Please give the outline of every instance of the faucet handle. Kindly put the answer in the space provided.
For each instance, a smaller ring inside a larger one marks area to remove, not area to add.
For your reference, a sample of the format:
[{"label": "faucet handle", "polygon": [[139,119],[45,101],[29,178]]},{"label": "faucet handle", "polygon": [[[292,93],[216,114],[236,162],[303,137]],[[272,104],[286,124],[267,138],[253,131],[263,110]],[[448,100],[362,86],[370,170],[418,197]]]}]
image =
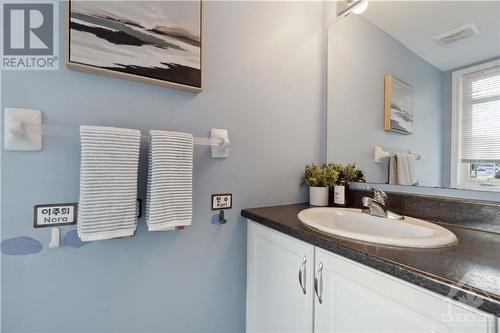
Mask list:
[{"label": "faucet handle", "polygon": [[374,194],[373,199],[380,204],[385,205],[385,202],[387,198],[387,194],[383,191],[380,189],[368,186],[367,189],[372,190],[373,190]]}]

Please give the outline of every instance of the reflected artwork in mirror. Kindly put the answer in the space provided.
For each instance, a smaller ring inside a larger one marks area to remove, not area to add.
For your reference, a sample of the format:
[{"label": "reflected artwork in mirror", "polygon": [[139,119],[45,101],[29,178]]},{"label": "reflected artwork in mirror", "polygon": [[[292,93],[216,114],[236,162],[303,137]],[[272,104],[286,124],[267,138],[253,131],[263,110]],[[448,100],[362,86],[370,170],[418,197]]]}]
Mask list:
[{"label": "reflected artwork in mirror", "polygon": [[370,1],[367,9],[358,14],[352,12],[338,17],[328,28],[328,84],[327,157],[329,162],[347,163],[353,162],[364,171],[368,183],[438,187],[500,192],[500,1]]},{"label": "reflected artwork in mirror", "polygon": [[386,75],[384,82],[385,91],[384,100],[384,129],[387,130],[397,131],[406,134],[411,134],[413,130],[413,87],[390,75]]}]

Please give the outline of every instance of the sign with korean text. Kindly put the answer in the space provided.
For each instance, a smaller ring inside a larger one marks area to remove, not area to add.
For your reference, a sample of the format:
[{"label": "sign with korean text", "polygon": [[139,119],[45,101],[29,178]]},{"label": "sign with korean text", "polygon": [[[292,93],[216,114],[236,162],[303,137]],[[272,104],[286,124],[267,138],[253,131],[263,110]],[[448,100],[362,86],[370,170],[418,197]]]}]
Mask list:
[{"label": "sign with korean text", "polygon": [[34,228],[51,227],[56,226],[69,225],[76,224],[77,220],[77,203],[70,203],[68,204],[52,204],[36,205],[34,208]]}]

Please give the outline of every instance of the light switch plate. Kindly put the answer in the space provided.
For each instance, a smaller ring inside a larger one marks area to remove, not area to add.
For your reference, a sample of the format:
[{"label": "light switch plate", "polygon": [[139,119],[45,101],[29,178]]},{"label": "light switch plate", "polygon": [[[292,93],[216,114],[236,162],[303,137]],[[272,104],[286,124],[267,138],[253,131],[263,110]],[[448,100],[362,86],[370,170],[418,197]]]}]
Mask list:
[{"label": "light switch plate", "polygon": [[35,125],[42,126],[42,113],[38,110],[15,108],[5,108],[4,113],[4,146],[5,150],[14,151],[42,151],[42,136],[41,132],[37,133],[31,133],[27,131],[25,125]]},{"label": "light switch plate", "polygon": [[215,210],[228,209],[232,208],[232,194],[230,193],[226,193],[224,194],[213,194],[212,197],[212,210]]}]

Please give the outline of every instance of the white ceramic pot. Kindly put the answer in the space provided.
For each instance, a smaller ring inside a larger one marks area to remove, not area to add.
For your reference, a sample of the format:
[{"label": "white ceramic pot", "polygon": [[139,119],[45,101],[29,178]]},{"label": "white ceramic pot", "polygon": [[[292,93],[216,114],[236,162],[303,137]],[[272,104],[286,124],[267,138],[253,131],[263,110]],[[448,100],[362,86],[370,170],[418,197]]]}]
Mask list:
[{"label": "white ceramic pot", "polygon": [[309,191],[310,197],[310,205],[315,206],[328,206],[329,188],[327,187],[315,187],[311,186],[309,187],[310,193]]}]

